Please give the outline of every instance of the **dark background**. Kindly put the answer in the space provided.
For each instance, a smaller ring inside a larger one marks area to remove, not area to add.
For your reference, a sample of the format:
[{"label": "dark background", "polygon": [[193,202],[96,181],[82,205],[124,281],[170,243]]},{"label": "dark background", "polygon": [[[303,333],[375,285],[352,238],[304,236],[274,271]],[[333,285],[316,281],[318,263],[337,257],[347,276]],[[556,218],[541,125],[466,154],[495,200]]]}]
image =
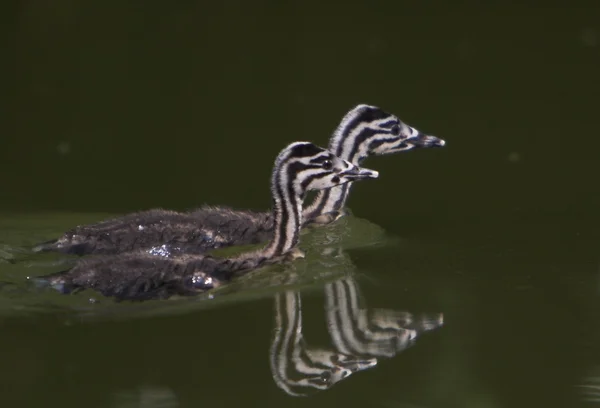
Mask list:
[{"label": "dark background", "polygon": [[[265,210],[270,205],[268,181],[275,154],[289,142],[307,139],[323,146],[347,110],[360,103],[377,105],[423,131],[446,139],[446,148],[369,159],[364,165],[381,171],[379,181],[355,185],[349,204],[355,214],[383,227],[391,236],[402,237],[408,247],[351,252],[358,271],[379,283],[365,288],[365,298],[381,307],[445,312],[446,327],[424,337],[419,345],[370,372],[361,373],[315,398],[295,400],[274,388],[266,366],[272,302],[268,299],[231,307],[173,317],[96,323],[65,323],[61,317],[2,317],[0,384],[11,406],[51,404],[66,406],[127,406],[119,393],[153,387],[177,395],[178,406],[257,406],[295,404],[395,407],[467,407],[572,406],[581,400],[581,387],[598,367],[598,284],[600,236],[600,138],[598,108],[600,93],[600,7],[597,1],[558,2],[392,1],[349,2],[185,1],[88,2],[57,0],[3,2],[0,12],[4,42],[1,50],[0,203],[4,226],[2,240],[16,246],[32,241],[41,218],[51,223],[58,212],[68,215],[47,239],[74,225],[74,213],[121,213],[155,207],[186,209],[206,203]],[[322,319],[319,300],[307,316]],[[7,267],[0,274],[17,275]]]}]

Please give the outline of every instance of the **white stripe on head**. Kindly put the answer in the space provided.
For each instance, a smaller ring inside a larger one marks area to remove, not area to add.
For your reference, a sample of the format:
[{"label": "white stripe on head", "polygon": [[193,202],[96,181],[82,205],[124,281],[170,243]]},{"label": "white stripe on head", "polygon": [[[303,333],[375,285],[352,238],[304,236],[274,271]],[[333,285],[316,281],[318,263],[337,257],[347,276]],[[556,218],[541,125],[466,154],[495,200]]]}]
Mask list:
[{"label": "white stripe on head", "polygon": [[[391,137],[390,130],[389,128],[380,127],[382,124],[389,123],[391,116],[369,122],[364,122],[351,131],[349,135],[345,139],[343,143],[343,148],[340,157],[358,165],[360,159],[366,158],[369,154],[369,145],[373,139],[380,137]],[[369,129],[375,132],[358,145],[358,149],[353,149],[357,141],[358,136],[362,134],[365,129]],[[353,154],[353,150],[357,151]]]}]

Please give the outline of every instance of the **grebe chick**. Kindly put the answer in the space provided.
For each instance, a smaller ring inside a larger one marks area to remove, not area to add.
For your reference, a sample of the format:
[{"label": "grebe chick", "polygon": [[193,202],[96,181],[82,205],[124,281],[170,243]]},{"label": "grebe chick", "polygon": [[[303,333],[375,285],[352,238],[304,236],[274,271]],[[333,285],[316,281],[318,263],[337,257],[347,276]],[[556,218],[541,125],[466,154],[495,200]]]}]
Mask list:
[{"label": "grebe chick", "polygon": [[[168,255],[172,253],[203,253],[208,250],[236,245],[256,244],[271,239],[275,222],[269,212],[240,211],[225,207],[205,206],[190,212],[179,212],[157,209],[135,213],[93,224],[76,227],[57,239],[38,245],[33,251],[55,251],[77,255],[94,254],[113,254],[139,249],[147,249],[159,255]],[[346,114],[330,139],[329,149],[343,159],[357,165],[370,155],[385,155],[418,148],[440,147],[446,145],[443,139],[426,135],[399,120],[395,115],[390,114],[375,106],[358,105]],[[341,216],[350,191],[350,183],[320,192],[311,205],[304,210],[305,223],[316,224],[328,224]]]},{"label": "grebe chick", "polygon": [[171,258],[155,256],[145,251],[138,251],[111,256],[107,255],[82,259],[70,270],[38,278],[39,282],[50,285],[64,293],[69,293],[83,289],[93,289],[107,296],[119,299],[142,300],[154,298],[165,298],[175,295],[193,295],[219,286],[264,265],[283,261],[293,253],[299,241],[299,231],[302,225],[302,203],[307,191],[325,189],[357,180],[378,177],[378,172],[360,168],[336,156],[329,151],[307,142],[297,142],[291,144],[281,151],[275,162],[271,182],[273,204],[272,215],[274,226],[272,240],[262,249],[231,258],[217,258],[209,256],[187,254]]}]

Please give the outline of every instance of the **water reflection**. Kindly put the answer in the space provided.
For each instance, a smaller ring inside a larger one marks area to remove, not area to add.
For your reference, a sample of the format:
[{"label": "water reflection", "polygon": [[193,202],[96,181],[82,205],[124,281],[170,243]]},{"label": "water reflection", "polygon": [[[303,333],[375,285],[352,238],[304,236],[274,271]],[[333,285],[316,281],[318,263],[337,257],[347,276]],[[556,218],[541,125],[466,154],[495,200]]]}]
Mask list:
[{"label": "water reflection", "polygon": [[118,408],[173,408],[180,405],[176,395],[170,388],[164,387],[154,387],[145,386],[130,390],[119,391],[113,394],[112,399],[111,407]]},{"label": "water reflection", "polygon": [[311,388],[317,390],[325,390],[354,373],[375,366],[378,361],[374,358],[362,359],[356,356],[338,353],[332,350],[309,348],[303,336],[302,323],[301,294],[292,290],[275,295],[275,328],[270,349],[270,366],[275,384],[291,396],[302,396],[307,395]]},{"label": "water reflection", "polygon": [[341,353],[391,358],[411,345],[421,333],[443,326],[443,314],[421,315],[416,317],[408,311],[399,311],[388,309],[368,309],[359,302],[361,298],[358,285],[354,279],[346,278],[325,285],[326,310],[327,326],[334,346]]},{"label": "water reflection", "polygon": [[598,404],[600,403],[600,375],[592,375],[583,379],[583,382],[577,386],[579,393],[580,397],[583,401]]},{"label": "water reflection", "polygon": [[301,295],[296,291],[286,291],[275,295],[275,328],[270,349],[270,365],[274,381],[280,389],[292,396],[306,396],[313,392],[326,390],[354,373],[377,366],[378,358],[391,358],[415,343],[418,336],[423,332],[443,326],[443,317],[441,313],[415,317],[410,312],[385,309],[367,309],[360,303],[358,283],[352,278],[344,278],[325,285],[325,307],[327,326],[333,345],[333,349],[318,349],[309,347],[303,335]]}]

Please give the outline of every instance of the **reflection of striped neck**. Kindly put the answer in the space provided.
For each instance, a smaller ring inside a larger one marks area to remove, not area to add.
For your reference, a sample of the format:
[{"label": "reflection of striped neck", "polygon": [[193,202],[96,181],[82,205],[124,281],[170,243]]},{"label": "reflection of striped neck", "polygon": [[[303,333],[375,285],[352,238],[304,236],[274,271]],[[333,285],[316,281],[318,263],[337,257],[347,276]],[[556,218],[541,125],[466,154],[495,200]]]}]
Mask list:
[{"label": "reflection of striped neck", "polygon": [[301,298],[299,293],[289,291],[275,295],[275,322],[276,326],[270,350],[270,362],[273,378],[278,387],[293,396],[306,396],[310,390],[325,390],[347,377],[354,372],[369,368],[375,365],[377,361],[373,358],[362,360],[330,351],[307,348],[302,332]]},{"label": "reflection of striped neck", "polygon": [[578,389],[581,400],[585,402],[598,404],[600,401],[600,367],[596,365],[596,366],[591,367],[591,371],[586,376],[582,378],[580,383],[576,385],[577,390]]},{"label": "reflection of striped neck", "polygon": [[327,326],[335,348],[340,353],[374,357],[392,357],[413,344],[419,333],[439,327],[443,324],[443,317],[440,313],[416,319],[408,312],[380,309],[369,311],[360,307],[359,292],[356,282],[352,279],[346,278],[325,285]]}]

